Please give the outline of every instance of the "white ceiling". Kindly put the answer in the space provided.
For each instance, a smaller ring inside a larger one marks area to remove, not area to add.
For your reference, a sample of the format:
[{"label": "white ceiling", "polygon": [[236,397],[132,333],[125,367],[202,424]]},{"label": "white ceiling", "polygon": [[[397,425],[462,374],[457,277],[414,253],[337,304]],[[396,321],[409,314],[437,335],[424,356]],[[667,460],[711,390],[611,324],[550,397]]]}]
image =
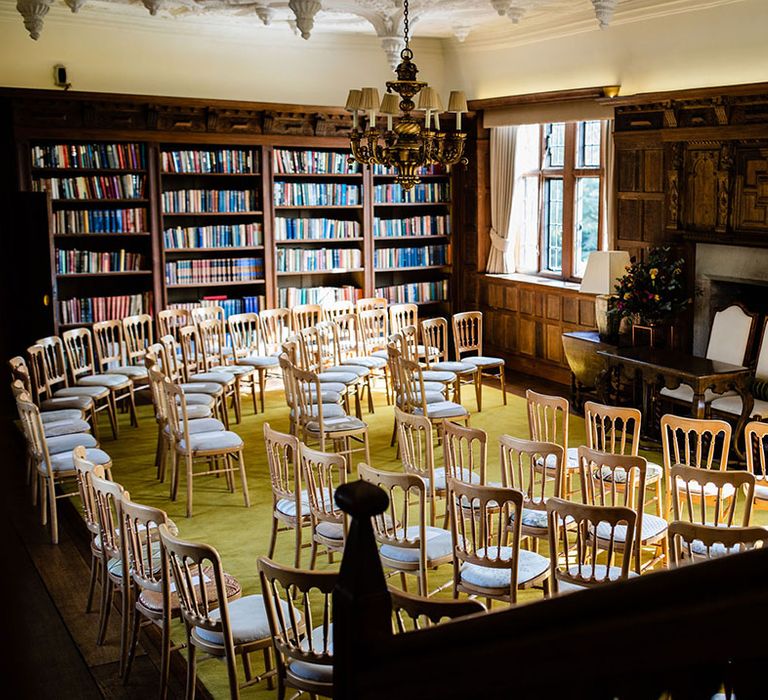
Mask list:
[{"label": "white ceiling", "polygon": [[[24,18],[25,26],[33,38],[44,30],[45,16],[51,7],[67,5],[83,21],[108,15],[110,22],[157,23],[164,19],[181,23],[204,20],[217,22],[225,32],[228,25],[240,32],[251,22],[254,26],[287,27],[310,41],[312,36],[334,34],[358,34],[378,37],[391,65],[396,65],[402,44],[402,0],[18,0],[17,8]],[[734,3],[743,0],[412,0],[410,8],[411,35],[465,42],[469,45],[516,44],[529,43],[636,21]],[[168,31],[173,31],[172,24],[165,22]]]}]

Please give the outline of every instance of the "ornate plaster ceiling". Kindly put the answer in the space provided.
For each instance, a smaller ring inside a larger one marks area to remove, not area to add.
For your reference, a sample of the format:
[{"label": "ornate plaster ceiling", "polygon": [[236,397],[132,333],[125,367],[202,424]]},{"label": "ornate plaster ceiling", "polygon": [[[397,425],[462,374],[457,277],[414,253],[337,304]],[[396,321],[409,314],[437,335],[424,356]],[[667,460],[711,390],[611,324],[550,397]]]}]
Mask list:
[{"label": "ornate plaster ceiling", "polygon": [[[608,28],[611,23],[624,23],[738,2],[743,0],[410,0],[411,35],[465,41],[469,36],[473,43],[526,43],[579,32]],[[17,0],[17,8],[31,37],[36,40],[43,30],[45,17],[53,5],[67,5],[73,13],[79,13],[82,8],[105,11],[121,9],[116,21],[128,13],[183,19],[187,17],[214,17],[239,23],[251,22],[268,26],[288,26],[305,40],[318,33],[368,34],[377,36],[393,68],[397,64],[402,46],[403,0]]]}]

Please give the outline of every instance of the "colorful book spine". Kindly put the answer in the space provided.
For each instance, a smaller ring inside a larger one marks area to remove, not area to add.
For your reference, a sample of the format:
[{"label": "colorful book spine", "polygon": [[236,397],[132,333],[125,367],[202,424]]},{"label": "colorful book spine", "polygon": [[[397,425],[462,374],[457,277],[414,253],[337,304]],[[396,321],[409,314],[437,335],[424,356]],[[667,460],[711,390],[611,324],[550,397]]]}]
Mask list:
[{"label": "colorful book spine", "polygon": [[290,308],[296,305],[308,303],[319,304],[329,304],[341,300],[355,301],[363,296],[362,289],[348,285],[340,287],[315,287],[307,288],[285,287],[278,289],[278,306]]},{"label": "colorful book spine", "polygon": [[439,281],[405,284],[375,288],[375,296],[385,298],[391,303],[412,303],[432,301],[443,301],[448,299],[448,280]]},{"label": "colorful book spine", "polygon": [[341,183],[274,182],[274,202],[276,206],[352,206],[361,204],[361,186]]},{"label": "colorful book spine", "polygon": [[72,210],[58,210],[53,213],[53,230],[54,234],[111,233],[139,233],[147,231],[146,209],[133,208],[134,209]]},{"label": "colorful book spine", "polygon": [[213,258],[201,260],[179,260],[166,263],[166,284],[170,286],[181,285],[234,282],[264,279],[263,260],[259,258]]},{"label": "colorful book spine", "polygon": [[145,187],[145,179],[144,175],[129,174],[118,175],[82,176],[58,178],[44,178],[34,179],[32,184],[34,191],[49,191],[54,199],[69,200],[100,199],[140,199],[144,197]]},{"label": "colorful book spine", "polygon": [[276,217],[274,228],[275,240],[283,241],[288,240],[319,240],[361,238],[361,230],[359,222],[355,221],[327,219],[323,218],[298,218]]},{"label": "colorful book spine", "polygon": [[162,193],[162,208],[164,213],[227,213],[250,212],[255,210],[257,199],[255,192],[247,190],[170,190]]},{"label": "colorful book spine", "polygon": [[214,150],[190,150],[168,151],[162,152],[161,157],[162,169],[164,173],[219,174],[253,174],[258,171],[258,167],[254,168],[254,154],[251,150],[229,149],[216,149]]},{"label": "colorful book spine", "polygon": [[273,152],[274,173],[279,174],[352,174],[360,172],[360,165],[355,161],[349,163],[350,153],[305,150],[281,149],[276,148]]},{"label": "colorful book spine", "polygon": [[62,144],[40,145],[33,146],[31,150],[32,164],[34,168],[79,169],[133,169],[137,170],[145,168],[145,144],[131,143],[125,144]]},{"label": "colorful book spine", "polygon": [[101,252],[58,249],[55,251],[57,274],[75,274],[135,271],[141,270],[144,263],[144,256],[123,250],[107,252]]},{"label": "colorful book spine", "polygon": [[448,261],[448,248],[444,245],[436,245],[434,246],[406,247],[402,248],[379,248],[374,251],[374,265],[375,269],[390,268],[402,268],[446,265]]},{"label": "colorful book spine", "polygon": [[121,319],[127,316],[145,313],[152,314],[152,292],[147,292],[140,294],[101,297],[77,298],[59,301],[59,313],[60,323],[67,324],[90,323],[109,320]]},{"label": "colorful book spine", "polygon": [[263,245],[263,235],[261,223],[256,222],[247,224],[229,225],[220,225],[200,227],[179,227],[169,228],[164,231],[164,244],[166,249],[193,248],[253,247]]},{"label": "colorful book spine", "polygon": [[427,236],[450,235],[450,217],[445,215],[427,215],[403,218],[389,219],[374,217],[374,237],[400,237]]},{"label": "colorful book spine", "polygon": [[204,306],[221,306],[224,310],[225,318],[238,313],[257,313],[266,308],[266,297],[263,295],[247,296],[237,299],[230,299],[226,297],[204,297],[196,302],[180,302],[167,304],[169,309],[181,309],[190,310]]},{"label": "colorful book spine", "polygon": [[409,190],[404,190],[400,184],[395,183],[374,185],[374,203],[448,203],[450,199],[450,184],[446,182],[419,183]]},{"label": "colorful book spine", "polygon": [[358,249],[339,249],[329,248],[317,250],[307,250],[282,247],[277,249],[276,262],[276,268],[278,272],[301,272],[341,270],[362,267],[362,252]]},{"label": "colorful book spine", "polygon": [[[417,174],[421,176],[426,176],[447,175],[448,173],[445,166],[438,164],[434,164],[420,168]],[[393,176],[396,174],[393,168],[377,164],[373,164],[373,174],[378,175]]]}]

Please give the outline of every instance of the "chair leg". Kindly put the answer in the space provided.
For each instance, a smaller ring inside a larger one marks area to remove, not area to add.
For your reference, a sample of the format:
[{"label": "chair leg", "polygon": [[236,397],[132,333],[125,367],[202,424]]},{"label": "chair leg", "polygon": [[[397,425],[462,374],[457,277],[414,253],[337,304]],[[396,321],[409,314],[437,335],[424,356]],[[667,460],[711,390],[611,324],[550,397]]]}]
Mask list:
[{"label": "chair leg", "polygon": [[133,427],[138,427],[138,419],[136,411],[135,394],[133,384],[129,388],[129,400],[130,422]]},{"label": "chair leg", "polygon": [[102,596],[101,603],[99,627],[97,637],[97,646],[103,645],[105,639],[107,627],[111,612],[111,601],[113,586],[113,582],[109,579],[104,560],[102,559],[103,565]]},{"label": "chair leg", "polygon": [[100,439],[99,427],[98,422],[98,418],[96,410],[95,403],[92,402],[90,410],[90,420],[94,436],[97,441]]},{"label": "chair leg", "polygon": [[134,612],[132,618],[131,629],[123,678],[123,683],[127,684],[130,674],[138,642],[141,619],[141,614],[136,606],[134,606]]},{"label": "chair leg", "polygon": [[314,570],[316,561],[317,551],[317,542],[314,537],[314,527],[312,527],[312,538],[310,560],[310,567],[309,565],[310,570]]},{"label": "chair leg", "polygon": [[171,642],[170,635],[170,612],[164,609],[161,624],[162,631],[160,673],[161,677],[160,682],[160,700],[166,700],[168,688],[168,684],[170,665]]},{"label": "chair leg", "polygon": [[179,469],[178,464],[178,454],[175,449],[170,450],[171,465],[170,488],[170,500],[175,501],[177,497],[178,485],[178,473]]},{"label": "chair leg", "polygon": [[366,385],[368,397],[368,409],[370,414],[374,414],[374,408],[372,392],[372,383],[369,375],[366,380]]},{"label": "chair leg", "polygon": [[120,662],[119,675],[124,678],[127,659],[128,648],[131,625],[130,605],[131,601],[132,585],[130,579],[119,588],[121,596],[121,620],[120,643]]},{"label": "chair leg", "polygon": [[278,522],[277,518],[273,514],[272,519],[272,526],[271,531],[270,542],[267,556],[272,560],[275,551],[278,529]]},{"label": "chair leg", "polygon": [[196,649],[191,640],[191,630],[187,628],[187,649],[188,653],[187,664],[186,693],[186,700],[194,700],[195,695],[196,673]]},{"label": "chair leg", "polygon": [[236,459],[238,460],[244,498],[245,507],[250,508],[250,496],[248,490],[246,472],[244,462],[244,456],[242,450],[237,453]]},{"label": "chair leg", "polygon": [[505,367],[502,365],[499,370],[500,380],[501,389],[503,397],[503,403],[506,407],[507,403],[507,398],[505,384]]},{"label": "chair leg", "polygon": [[302,525],[301,520],[297,520],[295,526],[295,568],[300,568],[301,562],[302,536]]},{"label": "chair leg", "polygon": [[261,412],[264,413],[265,409],[265,394],[266,374],[266,370],[260,369],[259,372],[260,403],[261,407]]},{"label": "chair leg", "polygon": [[192,512],[193,486],[192,482],[193,478],[193,469],[191,452],[185,456],[186,474],[186,517],[192,517]]},{"label": "chair leg", "polygon": [[119,427],[117,413],[117,405],[114,393],[110,391],[110,393],[107,399],[108,413],[111,427],[114,439],[118,439],[119,433]]},{"label": "chair leg", "polygon": [[242,419],[242,407],[240,389],[241,389],[240,382],[240,378],[238,377],[235,382],[233,393],[233,405],[235,413],[236,423],[240,424]]},{"label": "chair leg", "polygon": [[475,387],[476,401],[478,412],[482,412],[482,373],[479,369],[476,373],[475,380]]},{"label": "chair leg", "polygon": [[58,526],[57,501],[55,491],[55,484],[53,479],[47,479],[48,485],[48,504],[52,544],[58,544]]},{"label": "chair leg", "polygon": [[92,609],[93,599],[95,591],[96,582],[101,564],[101,557],[92,552],[91,555],[91,561],[89,585],[88,595],[87,599],[85,612],[90,613]]},{"label": "chair leg", "polygon": [[[264,661],[265,667],[265,675],[269,674],[272,669],[272,662],[271,647],[265,647],[263,650]],[[267,688],[270,690],[274,689],[274,684],[272,675],[268,675],[267,680]]]}]

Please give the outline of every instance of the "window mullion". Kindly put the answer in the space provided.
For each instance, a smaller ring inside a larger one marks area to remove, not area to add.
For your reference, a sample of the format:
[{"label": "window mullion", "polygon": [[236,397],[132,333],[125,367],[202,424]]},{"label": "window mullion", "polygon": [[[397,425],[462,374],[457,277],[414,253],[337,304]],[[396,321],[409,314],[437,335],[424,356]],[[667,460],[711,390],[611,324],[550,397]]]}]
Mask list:
[{"label": "window mullion", "polygon": [[576,142],[576,122],[566,123],[565,132],[565,150],[563,174],[563,215],[562,254],[562,277],[568,279],[574,277],[574,237],[575,215],[575,184]]}]

